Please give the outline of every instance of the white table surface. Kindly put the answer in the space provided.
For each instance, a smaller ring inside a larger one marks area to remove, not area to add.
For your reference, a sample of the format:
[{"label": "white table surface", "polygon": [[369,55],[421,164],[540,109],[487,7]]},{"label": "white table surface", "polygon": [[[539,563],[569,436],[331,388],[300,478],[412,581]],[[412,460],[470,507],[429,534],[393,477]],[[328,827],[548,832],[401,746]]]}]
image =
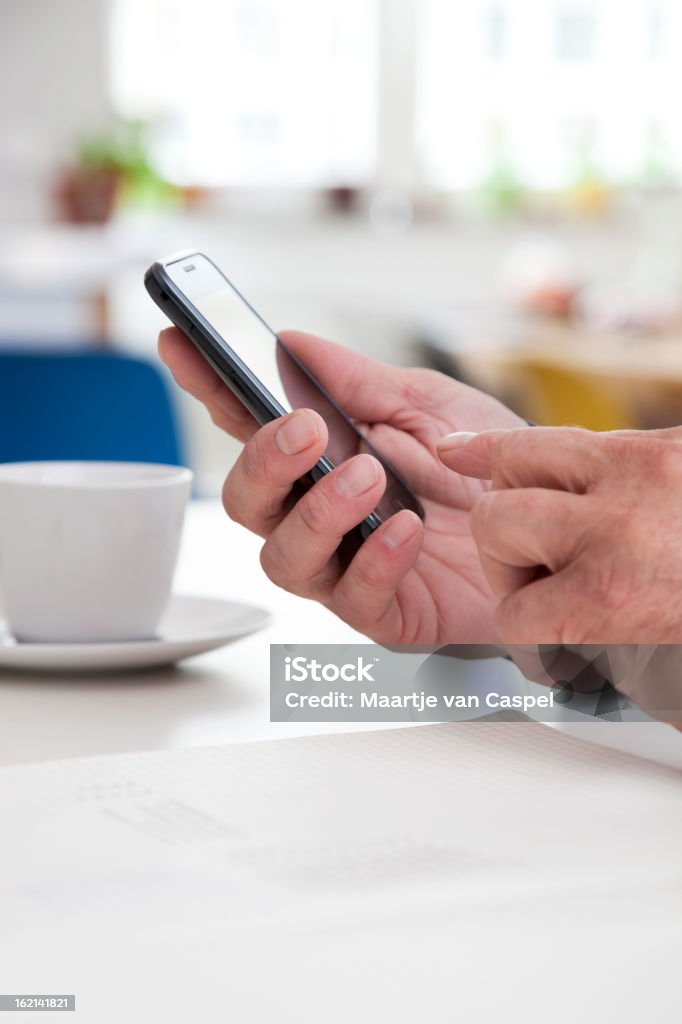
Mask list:
[{"label": "white table surface", "polygon": [[269,628],[223,648],[167,668],[113,675],[42,675],[0,670],[0,764],[4,764],[140,750],[194,746],[274,738],[327,731],[350,731],[381,726],[350,724],[269,723],[269,643],[327,643],[367,641],[319,605],[285,593],[271,584],[260,567],[259,552],[262,541],[228,519],[218,502],[191,502],[188,510],[174,588],[175,592],[238,600],[268,608],[274,616]]},{"label": "white table surface", "polygon": [[[120,894],[125,907],[140,880],[130,865],[141,838],[132,830],[103,876],[87,874],[76,885],[91,924],[73,924],[71,903],[63,920],[50,895],[44,910],[59,927],[56,948],[43,916],[33,937],[28,923],[7,918],[6,990],[17,992],[76,992],[81,1020],[103,1024],[116,1020],[209,1021],[231,1014],[237,1021],[467,1020],[573,1021],[587,1005],[594,1020],[614,1016],[622,1023],[644,1019],[672,1020],[679,935],[679,894],[660,880],[607,891],[550,895],[523,907],[494,888],[478,902],[463,887],[461,904],[440,904],[397,874],[398,889],[373,886],[392,906],[384,916],[356,909],[363,898],[363,882],[348,889],[355,901],[335,919],[323,907],[315,918],[304,899],[300,911],[274,910],[271,924],[256,916],[244,932],[211,907],[230,890],[214,879],[218,855],[190,874],[185,848],[161,847],[158,877],[166,880],[176,852],[181,860],[180,882],[165,907],[163,925],[137,904],[128,915],[98,910]],[[185,747],[372,727],[269,722],[269,642],[350,642],[361,638],[321,607],[278,591],[263,575],[258,561],[259,541],[229,521],[216,503],[194,503],[189,510],[177,577],[177,591],[259,603],[273,610],[273,624],[265,631],[171,669],[117,676],[56,677],[0,672],[0,759],[6,763],[138,750]],[[35,843],[28,868],[62,899],[69,883],[52,868],[53,849]],[[86,814],[74,841],[74,817],[60,839],[90,844]],[[189,880],[201,895],[183,902]],[[279,893],[272,881],[265,882],[266,897]],[[152,908],[160,890],[150,885]]]}]

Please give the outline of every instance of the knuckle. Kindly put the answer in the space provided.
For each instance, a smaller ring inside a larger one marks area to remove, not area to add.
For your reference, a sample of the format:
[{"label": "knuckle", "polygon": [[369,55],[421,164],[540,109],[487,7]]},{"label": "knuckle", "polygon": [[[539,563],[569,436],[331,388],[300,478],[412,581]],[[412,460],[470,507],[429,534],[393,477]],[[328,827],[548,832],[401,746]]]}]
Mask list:
[{"label": "knuckle", "polygon": [[619,552],[614,552],[611,556],[601,557],[596,554],[589,558],[585,571],[585,588],[595,606],[601,609],[604,615],[609,618],[617,616],[618,612],[632,600],[632,582],[629,572],[623,570],[623,563],[627,561],[627,555],[624,559]]},{"label": "knuckle", "polygon": [[353,567],[353,578],[354,586],[364,590],[371,590],[380,586],[382,581],[380,570],[376,562],[367,558],[359,558],[356,556]]},{"label": "knuckle", "polygon": [[259,439],[255,434],[245,447],[234,466],[226,478],[222,490],[222,504],[230,519],[256,532],[269,533],[281,515],[286,501],[287,488],[280,486],[268,479],[268,467],[267,446],[263,439]]},{"label": "knuckle", "polygon": [[307,573],[291,562],[281,544],[271,539],[264,544],[260,552],[260,564],[268,578],[277,586],[290,593],[325,603],[333,587],[334,576],[326,567],[318,573]]},{"label": "knuckle", "polygon": [[328,481],[322,481],[314,486],[301,498],[296,507],[303,524],[307,530],[317,536],[339,535],[339,531],[335,526],[335,509],[327,487],[321,486]]},{"label": "knuckle", "polygon": [[616,468],[629,474],[636,480],[644,482],[655,481],[659,488],[664,480],[679,479],[682,471],[682,445],[671,440],[648,436],[643,432],[633,437],[611,437],[608,442],[611,461],[616,464]]},{"label": "knuckle", "polygon": [[532,594],[532,585],[505,597],[500,603],[495,614],[495,624],[497,632],[504,643],[514,644],[577,643],[581,642],[576,631],[563,617],[558,618],[553,610],[544,603],[540,605]]},{"label": "knuckle", "polygon": [[294,591],[294,578],[291,571],[291,567],[283,556],[280,548],[275,543],[266,542],[260,550],[260,563],[263,570],[270,580],[282,589],[290,591]]},{"label": "knuckle", "polygon": [[564,620],[555,627],[555,631],[552,635],[556,642],[561,645],[587,645],[595,642],[597,638],[594,633],[591,623],[587,622],[583,617],[577,616],[575,618]]},{"label": "knuckle", "polygon": [[504,643],[532,643],[537,642],[537,638],[533,639],[529,635],[529,623],[524,621],[524,596],[517,592],[503,599],[498,606],[495,613],[495,624],[498,634]]},{"label": "knuckle", "polygon": [[485,539],[487,535],[496,510],[499,506],[499,493],[493,491],[489,491],[480,496],[473,507],[470,514],[470,527],[473,537],[477,542]]},{"label": "knuckle", "polygon": [[[435,409],[442,409],[444,376],[436,370],[419,367],[412,368],[399,368],[396,374],[396,380],[407,407],[426,410]],[[449,386],[452,381],[448,381]]]},{"label": "knuckle", "polygon": [[244,513],[244,507],[242,503],[237,500],[238,491],[234,486],[234,470],[229,473],[224,482],[222,489],[222,503],[225,511],[229,518],[240,525],[248,526],[247,518]]},{"label": "knuckle", "polygon": [[576,589],[559,608],[554,610],[550,633],[550,641],[563,645],[576,645],[589,644],[603,639],[604,611],[600,601],[596,601],[589,595],[581,594],[580,577],[576,576]]},{"label": "knuckle", "polygon": [[656,440],[647,444],[647,451],[645,455],[650,467],[654,472],[658,481],[671,479],[678,480],[682,471],[682,448],[679,444],[662,440]]},{"label": "knuckle", "polygon": [[264,431],[260,428],[247,443],[241,456],[243,472],[247,482],[258,485],[270,482],[270,477],[272,462],[272,445]]}]

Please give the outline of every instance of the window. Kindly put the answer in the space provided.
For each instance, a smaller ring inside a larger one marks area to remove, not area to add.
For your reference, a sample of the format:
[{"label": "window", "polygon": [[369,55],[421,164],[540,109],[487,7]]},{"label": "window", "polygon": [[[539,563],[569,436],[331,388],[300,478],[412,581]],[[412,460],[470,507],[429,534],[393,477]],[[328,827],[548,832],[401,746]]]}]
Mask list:
[{"label": "window", "polygon": [[682,79],[682,4],[675,0],[308,0],[116,0],[112,55],[114,103],[121,114],[152,120],[157,163],[172,180],[196,184],[238,186],[413,185],[417,188],[470,189],[480,186],[496,169],[528,188],[557,190],[592,172],[613,183],[674,180],[682,168],[682,118],[679,113]]},{"label": "window", "polygon": [[375,159],[377,4],[372,0],[202,0],[116,0],[112,38],[112,84],[115,107],[123,116],[147,118],[154,124],[154,146],[160,167],[173,181],[211,185],[316,185],[361,183],[371,175]]},{"label": "window", "polygon": [[682,119],[679,112],[682,70],[682,12],[676,0],[523,0],[469,0],[465,5],[445,0],[423,0],[417,80],[417,144],[424,178],[434,186],[466,189],[480,184],[497,164],[505,163],[525,185],[542,189],[562,188],[590,169],[617,184],[642,179],[655,164],[660,176],[675,175],[682,166]]},{"label": "window", "polygon": [[589,61],[595,54],[595,9],[589,6],[577,6],[573,4],[565,4],[557,11],[555,28],[556,50],[558,61]]}]

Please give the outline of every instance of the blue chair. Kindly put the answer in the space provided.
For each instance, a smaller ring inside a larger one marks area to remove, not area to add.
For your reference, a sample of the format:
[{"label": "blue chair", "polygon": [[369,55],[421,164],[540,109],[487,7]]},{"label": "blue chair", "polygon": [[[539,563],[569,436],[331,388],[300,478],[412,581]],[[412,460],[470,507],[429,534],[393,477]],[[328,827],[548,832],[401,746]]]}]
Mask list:
[{"label": "blue chair", "polygon": [[86,460],[152,462],[184,465],[184,453],[172,404],[161,371],[149,361],[110,351],[79,349],[59,352],[23,348],[19,350],[0,349],[0,462],[31,460]]}]

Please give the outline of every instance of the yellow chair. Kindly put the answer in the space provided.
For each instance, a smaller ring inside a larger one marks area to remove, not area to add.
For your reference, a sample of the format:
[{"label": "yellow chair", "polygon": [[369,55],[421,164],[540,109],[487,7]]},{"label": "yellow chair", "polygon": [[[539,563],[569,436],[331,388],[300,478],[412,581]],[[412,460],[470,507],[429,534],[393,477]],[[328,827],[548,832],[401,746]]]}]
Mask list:
[{"label": "yellow chair", "polygon": [[578,370],[566,368],[538,361],[529,361],[519,367],[523,402],[528,418],[541,425],[564,426],[578,426],[597,431],[603,431],[633,428],[637,427],[637,418],[623,394],[607,379]]}]

